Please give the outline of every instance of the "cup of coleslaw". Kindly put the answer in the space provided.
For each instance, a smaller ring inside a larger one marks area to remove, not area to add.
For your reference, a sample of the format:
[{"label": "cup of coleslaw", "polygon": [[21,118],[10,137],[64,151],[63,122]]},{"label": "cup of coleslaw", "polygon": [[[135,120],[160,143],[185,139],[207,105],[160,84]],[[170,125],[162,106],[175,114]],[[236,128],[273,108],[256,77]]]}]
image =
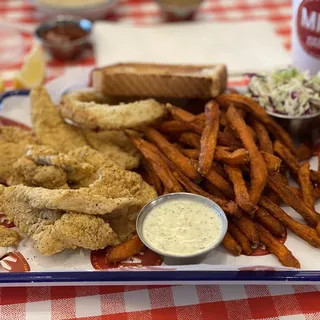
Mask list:
[{"label": "cup of coleslaw", "polygon": [[292,67],[289,68],[280,70],[273,72],[262,74],[249,74],[250,80],[248,87],[248,95],[265,108],[267,113],[273,117],[295,138],[301,138],[311,132],[312,129],[320,126],[320,77],[317,75],[311,76],[306,72],[302,72]]}]

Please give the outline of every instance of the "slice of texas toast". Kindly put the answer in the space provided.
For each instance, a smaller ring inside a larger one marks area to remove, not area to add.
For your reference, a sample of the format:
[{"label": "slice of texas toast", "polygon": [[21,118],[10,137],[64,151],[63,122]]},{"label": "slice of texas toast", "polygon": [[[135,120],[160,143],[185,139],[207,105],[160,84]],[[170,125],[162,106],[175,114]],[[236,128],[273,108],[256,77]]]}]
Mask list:
[{"label": "slice of texas toast", "polygon": [[159,97],[170,98],[209,98],[214,97],[226,89],[227,71],[226,66],[221,64],[213,65],[203,65],[199,66],[191,65],[171,65],[151,64],[129,63],[117,64],[94,70],[92,74],[92,83],[95,89],[108,95],[119,96]]}]

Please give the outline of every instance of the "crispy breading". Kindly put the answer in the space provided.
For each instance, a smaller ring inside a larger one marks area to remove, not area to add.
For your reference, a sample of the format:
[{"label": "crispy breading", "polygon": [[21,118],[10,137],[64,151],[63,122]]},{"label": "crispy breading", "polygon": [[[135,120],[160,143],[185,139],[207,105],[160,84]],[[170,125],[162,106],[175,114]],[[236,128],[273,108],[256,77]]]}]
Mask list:
[{"label": "crispy breading", "polygon": [[129,129],[135,128],[154,123],[164,117],[166,113],[166,108],[161,104],[153,99],[138,101],[131,103],[125,103],[117,105],[110,105],[101,101],[101,96],[97,93],[88,92],[84,91],[78,91],[63,96],[61,102],[60,109],[61,115],[65,118],[70,120],[81,127],[85,128],[94,129],[98,128],[110,130]]},{"label": "crispy breading", "polygon": [[25,130],[17,127],[9,126],[0,126],[0,143],[10,143],[19,144],[23,141],[23,144],[28,144],[33,143],[35,142],[35,138],[32,132],[32,131]]},{"label": "crispy breading", "polygon": [[66,153],[71,150],[87,145],[85,138],[81,134],[76,127],[74,127],[66,123],[60,115],[57,107],[53,103],[48,93],[44,87],[39,87],[31,91],[30,95],[31,101],[31,106],[32,126],[37,138],[39,144],[48,146],[60,152]]},{"label": "crispy breading", "polygon": [[0,247],[6,247],[14,245],[17,245],[20,239],[18,232],[13,229],[10,229],[0,225]]},{"label": "crispy breading", "polygon": [[117,236],[106,222],[99,217],[76,213],[62,213],[58,211],[45,209],[46,210],[34,209],[28,203],[14,196],[14,187],[6,188],[0,185],[0,208],[6,215],[20,230],[30,236],[34,242],[34,246],[42,255],[51,255],[62,251],[66,249],[73,249],[80,247],[93,250],[102,249],[109,245],[116,245],[120,242]]},{"label": "crispy breading", "polygon": [[69,188],[67,182],[67,176],[65,172],[60,168],[52,166],[44,166],[38,165],[33,161],[24,156],[23,156],[14,163],[13,166],[14,172],[7,181],[8,185],[15,185],[22,184],[28,186],[41,187],[51,189]]},{"label": "crispy breading", "polygon": [[106,158],[114,161],[121,167],[128,170],[133,169],[138,167],[140,163],[140,153],[127,136],[123,131],[111,130],[97,131],[84,129],[82,132],[88,144],[94,149],[102,153]]},{"label": "crispy breading", "polygon": [[121,169],[118,165],[110,161],[98,170],[99,179],[92,184],[90,186],[87,190],[92,194],[104,195],[113,198],[120,197],[128,197],[133,196],[141,202],[137,207],[133,206],[126,211],[122,210],[104,216],[121,241],[125,241],[132,236],[136,229],[136,217],[143,206],[158,196],[154,188],[148,185],[139,174]]},{"label": "crispy breading", "polygon": [[76,159],[77,161],[82,162],[88,163],[93,166],[96,170],[104,165],[105,162],[110,162],[110,160],[106,158],[103,154],[95,150],[88,146],[83,147],[73,150],[72,150],[67,154],[70,156]]},{"label": "crispy breading", "polygon": [[52,190],[38,187],[39,188],[34,188],[21,185],[8,187],[12,196],[20,201],[29,203],[32,208],[58,210],[78,212],[95,215],[102,215],[123,209],[126,210],[133,206],[139,205],[141,203],[135,197],[123,197],[119,196],[114,198],[102,196],[90,193],[85,188],[81,189],[56,189]]},{"label": "crispy breading", "polygon": [[34,137],[31,131],[27,131],[16,127],[6,126],[1,126],[0,129],[0,180],[7,182],[8,178],[12,175],[13,171],[13,164],[24,154],[24,150],[26,145],[31,143],[35,143]]},{"label": "crispy breading", "polygon": [[92,184],[87,189],[83,188],[82,190],[85,190],[91,194],[99,195],[112,198],[125,197],[134,197],[140,201],[144,205],[158,196],[154,188],[148,185],[142,178],[139,174],[130,171],[124,170],[111,161],[105,163],[103,167],[98,170],[99,179]]},{"label": "crispy breading", "polygon": [[33,161],[38,164],[43,165],[54,166],[58,168],[63,169],[66,173],[68,182],[75,183],[83,182],[79,185],[84,186],[83,181],[85,181],[93,175],[95,171],[93,166],[88,163],[80,162],[73,157],[67,154],[59,153],[49,147],[45,146],[31,145],[26,146],[26,156]]}]

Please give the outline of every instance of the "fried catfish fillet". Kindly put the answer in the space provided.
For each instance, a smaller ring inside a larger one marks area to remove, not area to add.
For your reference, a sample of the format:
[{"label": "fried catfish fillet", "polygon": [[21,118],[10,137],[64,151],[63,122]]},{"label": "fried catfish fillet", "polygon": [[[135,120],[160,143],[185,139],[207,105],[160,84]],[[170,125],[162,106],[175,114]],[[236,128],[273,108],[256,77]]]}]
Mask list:
[{"label": "fried catfish fillet", "polygon": [[32,126],[37,138],[39,144],[48,146],[60,152],[66,153],[71,150],[77,148],[87,145],[86,141],[77,128],[65,123],[58,110],[53,103],[46,89],[42,87],[39,87],[31,91],[31,106]]},{"label": "fried catfish fillet", "polygon": [[82,186],[87,185],[86,180],[92,176],[95,172],[94,168],[91,164],[84,162],[79,161],[72,156],[63,153],[59,153],[51,148],[46,146],[28,145],[26,148],[26,156],[32,160],[36,163],[40,165],[53,166],[61,169],[65,171],[67,175],[67,180],[72,184],[78,183]]},{"label": "fried catfish fillet", "polygon": [[67,176],[64,170],[60,168],[52,166],[44,166],[38,165],[33,161],[29,159],[25,156],[24,156],[19,159],[13,164],[13,173],[7,181],[8,185],[15,185],[22,184],[27,186],[40,187],[51,189],[69,188],[67,182]]},{"label": "fried catfish fillet", "polygon": [[139,174],[130,171],[124,170],[112,161],[104,162],[103,168],[102,166],[98,171],[99,179],[89,186],[89,188],[82,189],[91,194],[107,196],[111,198],[124,197],[132,196],[139,200],[144,205],[158,196],[154,188],[148,185],[142,178]]},{"label": "fried catfish fillet", "polygon": [[93,91],[77,91],[63,96],[61,101],[60,110],[63,117],[70,120],[74,123],[83,128],[92,129],[100,128],[106,130],[111,130],[132,129],[152,124],[163,118],[167,112],[166,107],[153,99],[149,99],[140,101],[136,101],[132,103],[121,103],[117,105],[111,105],[102,97],[100,93]]},{"label": "fried catfish fillet", "polygon": [[157,194],[154,188],[150,186],[136,173],[124,170],[110,161],[98,170],[99,179],[92,184],[86,190],[92,194],[107,195],[110,197],[127,196],[133,196],[140,201],[140,205],[136,207],[130,207],[127,211],[123,210],[115,212],[104,216],[104,219],[109,223],[111,227],[116,233],[121,241],[125,241],[132,237],[132,236],[136,230],[136,218],[142,207],[150,201],[157,197]]},{"label": "fried catfish fillet", "polygon": [[52,190],[38,187],[36,188],[20,185],[9,187],[5,190],[9,190],[12,196],[22,202],[28,203],[32,208],[39,209],[46,209],[67,211],[84,213],[94,215],[103,215],[111,213],[114,211],[122,210],[126,210],[133,206],[135,207],[141,203],[135,197],[120,197],[112,198],[88,193],[83,189],[56,189]]},{"label": "fried catfish fillet", "polygon": [[24,150],[26,145],[29,144],[36,143],[31,131],[27,131],[16,127],[6,126],[1,126],[0,129],[0,180],[6,182],[13,173],[13,165],[20,157],[24,155]]},{"label": "fried catfish fillet", "polygon": [[123,131],[111,130],[100,131],[86,130],[81,130],[88,144],[94,149],[102,153],[105,158],[112,160],[118,164],[122,168],[130,170],[138,167],[140,163],[140,153]]},{"label": "fried catfish fillet", "polygon": [[15,187],[7,187],[0,186],[0,209],[20,230],[30,236],[34,242],[34,246],[42,255],[52,255],[67,249],[74,249],[78,247],[85,248],[93,250],[102,249],[109,245],[113,246],[119,243],[119,239],[107,223],[100,217],[76,213],[63,213],[58,211],[45,209],[44,210],[32,208],[29,204],[22,199],[15,197]]},{"label": "fried catfish fillet", "polygon": [[0,228],[0,247],[6,247],[14,245],[17,245],[20,239],[18,232],[13,229],[10,229],[5,227],[1,225]]}]

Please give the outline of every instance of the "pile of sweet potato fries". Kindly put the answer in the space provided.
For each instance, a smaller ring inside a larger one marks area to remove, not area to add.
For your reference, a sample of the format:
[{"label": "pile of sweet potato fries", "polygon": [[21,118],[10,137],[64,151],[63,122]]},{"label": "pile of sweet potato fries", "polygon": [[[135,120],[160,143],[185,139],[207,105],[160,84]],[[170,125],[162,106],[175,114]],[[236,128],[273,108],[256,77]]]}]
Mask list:
[{"label": "pile of sweet potato fries", "polygon": [[[287,228],[314,247],[320,248],[320,215],[314,210],[314,202],[320,195],[317,186],[320,182],[320,171],[309,170],[309,162],[300,164],[300,160],[306,160],[312,156],[311,150],[304,145],[300,148],[296,148],[287,132],[272,119],[259,104],[247,97],[236,93],[221,95],[206,104],[204,112],[196,115],[174,106],[168,106],[170,116],[157,126],[144,128],[144,138],[130,135],[131,139],[144,156],[144,167],[148,174],[148,178],[160,195],[169,193],[186,191],[204,196],[211,199],[221,206],[227,215],[229,223],[228,231],[223,241],[224,247],[235,256],[242,254],[251,255],[254,245],[263,244],[285,266],[299,268],[300,264],[289,249],[277,239],[284,236]],[[281,202],[289,205],[303,217],[305,224],[294,219],[280,208]],[[288,172],[298,184],[299,188],[288,185]]]}]

